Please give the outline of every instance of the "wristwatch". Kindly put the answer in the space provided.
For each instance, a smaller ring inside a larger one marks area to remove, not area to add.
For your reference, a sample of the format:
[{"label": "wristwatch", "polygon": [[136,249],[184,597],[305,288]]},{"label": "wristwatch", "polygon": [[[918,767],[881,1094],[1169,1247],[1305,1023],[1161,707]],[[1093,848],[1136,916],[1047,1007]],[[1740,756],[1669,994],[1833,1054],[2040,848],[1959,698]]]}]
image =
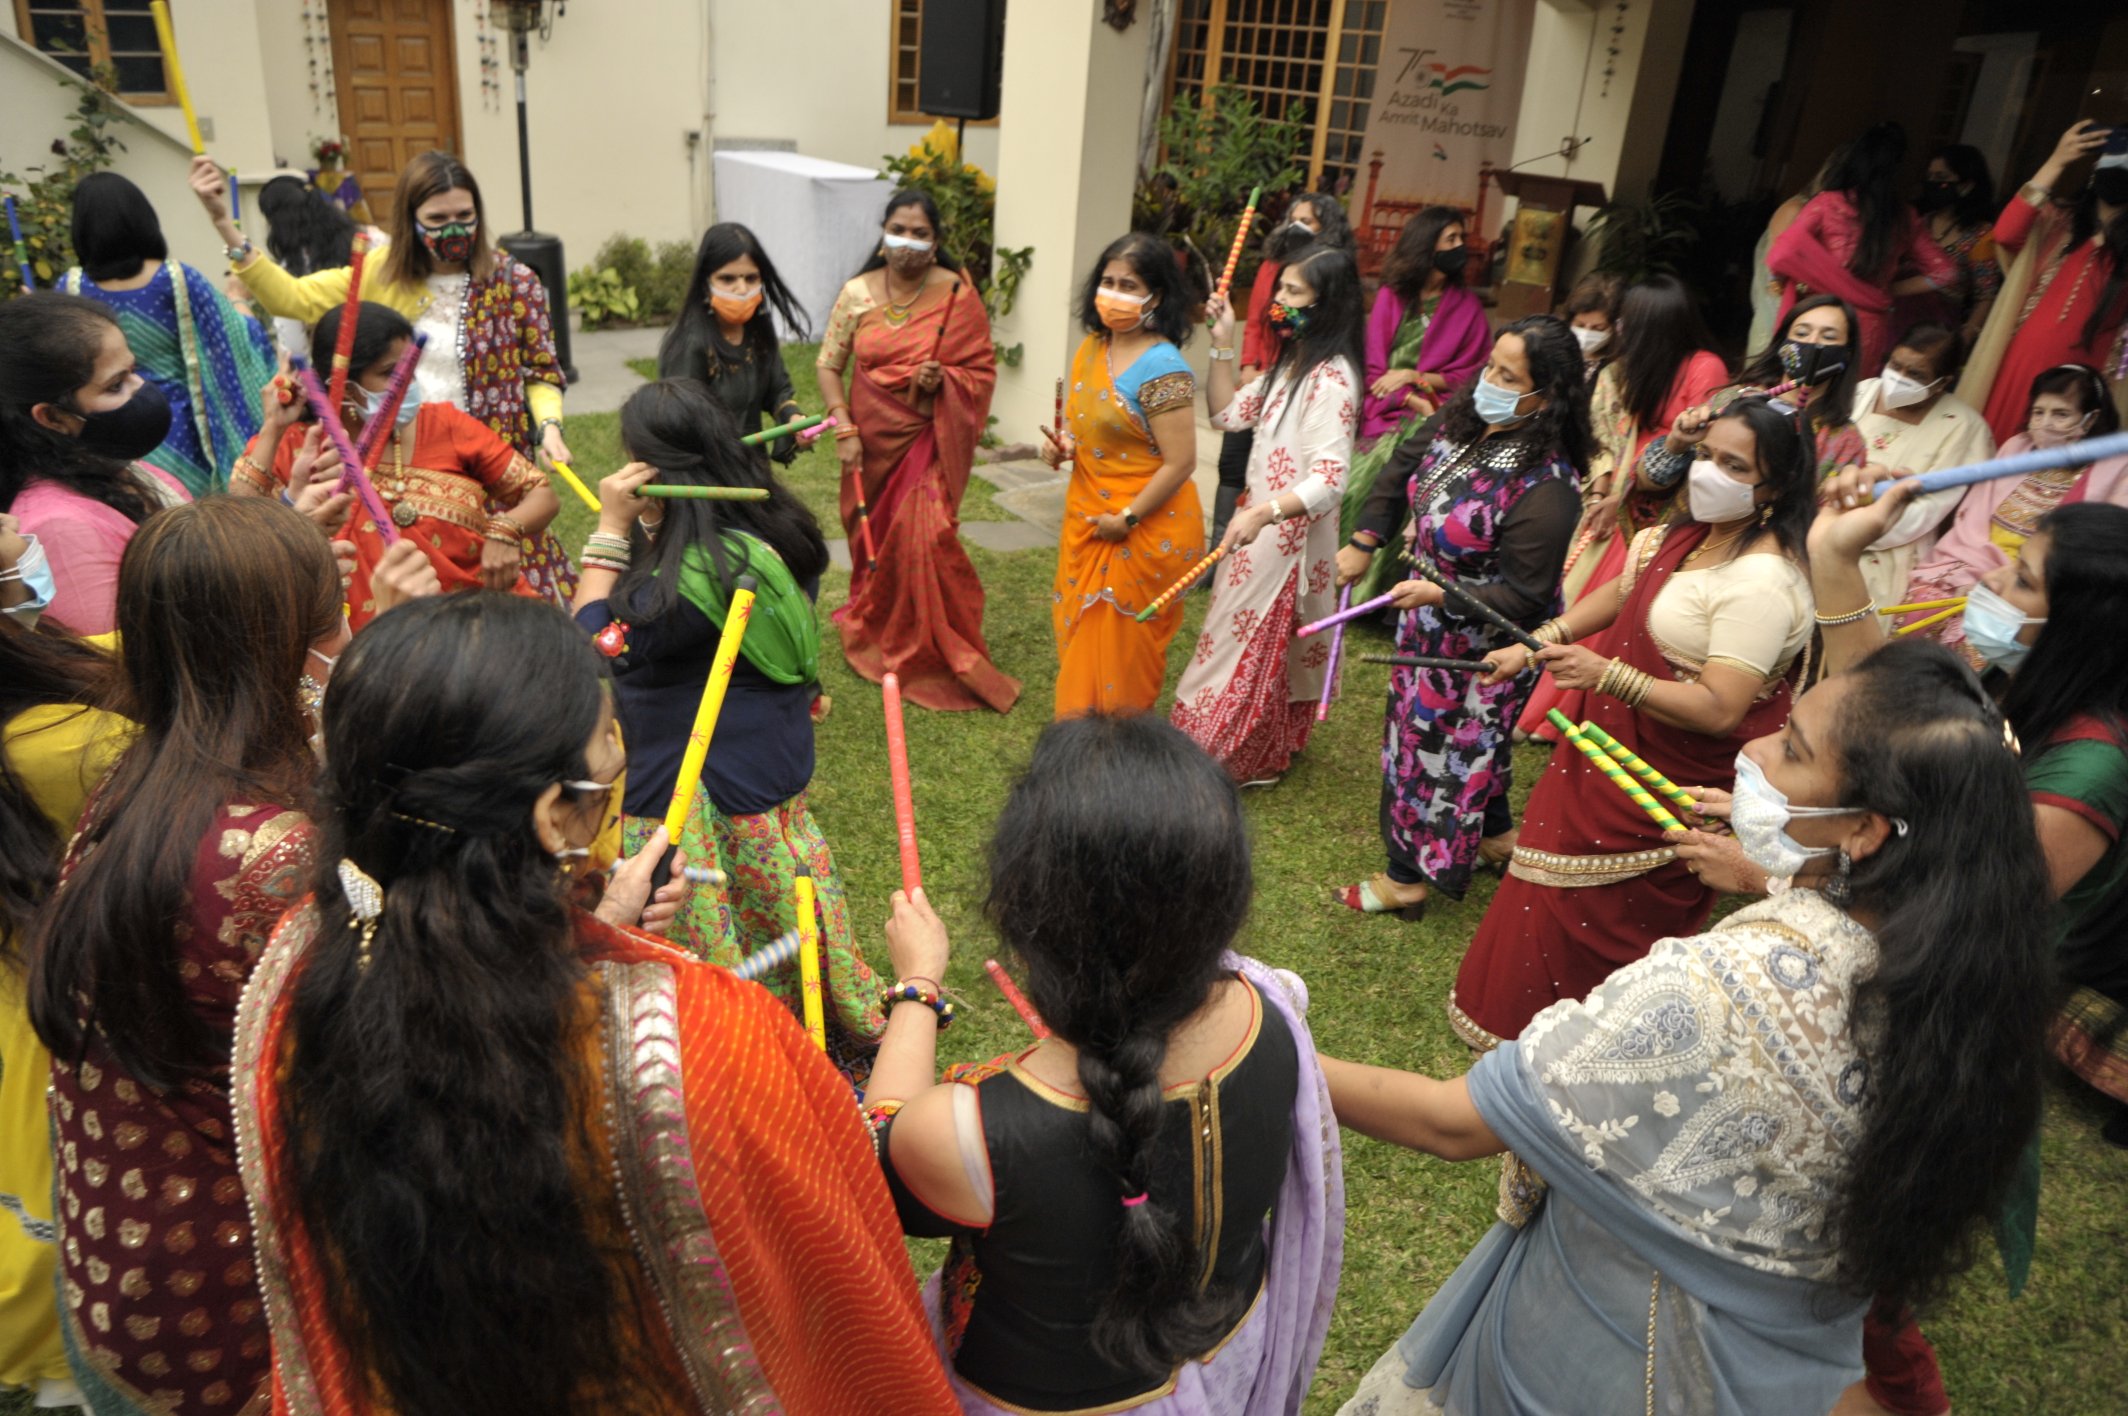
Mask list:
[{"label": "wristwatch", "polygon": [[248,260],[256,248],[248,237],[241,240],[239,244],[225,247],[225,257],[232,266],[240,266]]},{"label": "wristwatch", "polygon": [[1132,510],[1127,507],[1123,514],[1127,529],[1134,529],[1140,522],[1139,516]]}]

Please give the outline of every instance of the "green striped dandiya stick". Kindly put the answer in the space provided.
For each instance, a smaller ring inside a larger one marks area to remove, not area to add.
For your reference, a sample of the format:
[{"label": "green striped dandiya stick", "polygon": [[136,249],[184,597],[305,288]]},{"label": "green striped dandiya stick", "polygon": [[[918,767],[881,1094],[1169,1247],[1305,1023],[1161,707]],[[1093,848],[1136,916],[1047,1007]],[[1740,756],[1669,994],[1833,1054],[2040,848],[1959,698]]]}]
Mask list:
[{"label": "green striped dandiya stick", "polygon": [[1587,737],[1558,710],[1554,709],[1547,712],[1547,719],[1605,775],[1650,816],[1663,831],[1683,830],[1682,825],[1638,782],[1593,741]]},{"label": "green striped dandiya stick", "polygon": [[637,489],[637,495],[645,497],[743,501],[759,501],[768,499],[770,493],[767,488],[737,487],[719,485],[665,484],[653,482],[644,484]]},{"label": "green striped dandiya stick", "polygon": [[1578,730],[1672,804],[1688,812],[1697,812],[1699,805],[1696,800],[1592,722],[1583,721]]}]

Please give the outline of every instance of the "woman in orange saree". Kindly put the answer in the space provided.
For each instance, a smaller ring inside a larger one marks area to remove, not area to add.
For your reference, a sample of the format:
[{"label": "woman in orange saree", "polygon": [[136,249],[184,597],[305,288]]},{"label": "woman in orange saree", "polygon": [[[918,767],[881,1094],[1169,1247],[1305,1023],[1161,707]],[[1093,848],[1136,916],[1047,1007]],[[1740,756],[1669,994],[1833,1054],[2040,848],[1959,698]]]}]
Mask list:
[{"label": "woman in orange saree", "polygon": [[[879,251],[836,297],[815,368],[828,411],[837,419],[836,450],[843,469],[840,506],[852,563],[850,598],[836,613],[845,659],[859,675],[875,682],[894,671],[907,700],[935,710],[1011,709],[1021,686],[992,665],[982,631],[983,588],[958,534],[958,513],[995,384],[995,358],[984,304],[967,277],[942,264],[938,211],[928,194],[910,188],[890,197]],[[845,397],[844,374],[853,354],[856,366]]]},{"label": "woman in orange saree", "polygon": [[[872,1143],[846,1083],[773,996],[630,926],[675,911],[685,874],[652,899],[647,885],[663,836],[614,873],[594,913],[575,904],[612,861],[625,763],[597,650],[567,618],[530,599],[474,593],[417,600],[367,628],[338,666],[323,711],[329,762],[312,894],[277,927],[238,1009],[232,1082],[238,1161],[254,1217],[258,1279],[273,1344],[273,1411],[308,1416],[447,1410],[465,1416],[555,1416],[598,1409],[669,1416],[692,1412],[954,1413]],[[537,712],[483,689],[514,672],[542,686]]]},{"label": "woman in orange saree", "polygon": [[1179,597],[1141,624],[1135,616],[1205,554],[1205,520],[1191,476],[1195,465],[1194,377],[1177,348],[1190,334],[1189,300],[1166,243],[1141,232],[1111,242],[1090,274],[1081,297],[1081,320],[1089,332],[1074,356],[1063,430],[1045,433],[1044,459],[1053,467],[1072,464],[1051,605],[1059,662],[1054,715],[1148,712],[1162,692],[1168,647],[1184,619]]}]

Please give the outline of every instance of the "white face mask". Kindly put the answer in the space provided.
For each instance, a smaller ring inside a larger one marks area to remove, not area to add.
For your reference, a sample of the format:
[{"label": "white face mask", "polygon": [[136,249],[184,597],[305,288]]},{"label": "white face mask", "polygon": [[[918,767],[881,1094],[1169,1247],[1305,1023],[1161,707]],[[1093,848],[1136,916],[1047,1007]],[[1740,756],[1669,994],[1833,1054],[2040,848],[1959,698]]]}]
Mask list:
[{"label": "white face mask", "polygon": [[1809,859],[1834,853],[1834,847],[1804,847],[1788,836],[1786,829],[1792,818],[1850,815],[1860,810],[1855,808],[1790,806],[1785,794],[1771,784],[1757,764],[1745,754],[1738,753],[1732,797],[1730,824],[1747,859],[1775,879],[1791,879]]},{"label": "white face mask", "polygon": [[1879,397],[1886,408],[1903,408],[1917,404],[1930,397],[1941,380],[1921,383],[1887,366],[1880,378]]},{"label": "white face mask", "polygon": [[883,246],[890,251],[904,251],[917,254],[927,254],[932,250],[933,242],[891,234],[883,236]]},{"label": "white face mask", "polygon": [[1598,330],[1572,325],[1571,331],[1585,357],[1592,355],[1607,346],[1613,334],[1610,330]]},{"label": "white face mask", "polygon": [[1739,482],[1724,472],[1712,460],[1700,459],[1692,463],[1687,476],[1687,498],[1689,511],[1695,520],[1707,525],[1721,525],[1743,520],[1755,511],[1754,488]]}]

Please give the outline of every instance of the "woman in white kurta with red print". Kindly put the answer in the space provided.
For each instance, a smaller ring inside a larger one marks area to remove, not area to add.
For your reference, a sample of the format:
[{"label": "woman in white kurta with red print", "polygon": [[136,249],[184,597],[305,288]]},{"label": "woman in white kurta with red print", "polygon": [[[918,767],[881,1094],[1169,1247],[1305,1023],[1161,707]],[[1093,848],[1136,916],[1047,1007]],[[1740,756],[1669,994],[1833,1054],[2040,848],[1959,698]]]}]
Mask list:
[{"label": "woman in white kurta with red print", "polygon": [[1234,388],[1231,309],[1215,294],[1210,305],[1213,347],[1209,389],[1213,425],[1225,431],[1256,430],[1245,490],[1221,544],[1225,552],[1197,646],[1176,690],[1172,720],[1244,784],[1267,784],[1281,776],[1308,739],[1328,668],[1329,638],[1295,639],[1295,627],[1331,612],[1341,499],[1353,449],[1360,399],[1357,351],[1363,316],[1358,274],[1350,253],[1317,247],[1293,259],[1281,273],[1268,323],[1282,338],[1281,354],[1271,368],[1239,391]]}]

